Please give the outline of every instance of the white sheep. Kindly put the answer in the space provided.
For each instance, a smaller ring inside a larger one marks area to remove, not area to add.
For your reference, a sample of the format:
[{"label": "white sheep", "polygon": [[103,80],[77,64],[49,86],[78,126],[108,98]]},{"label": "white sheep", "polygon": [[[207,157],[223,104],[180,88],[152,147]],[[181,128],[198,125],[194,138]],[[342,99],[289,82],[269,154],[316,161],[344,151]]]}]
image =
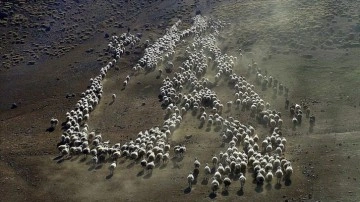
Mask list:
[{"label": "white sheep", "polygon": [[206,163],[206,165],[204,169],[205,177],[206,181],[208,179],[208,175],[212,174],[211,173],[211,170],[209,166],[208,167],[208,163]]},{"label": "white sheep", "polygon": [[293,169],[291,165],[290,165],[286,167],[285,171],[285,175],[286,179],[290,179],[291,176],[293,172]]},{"label": "white sheep", "polygon": [[213,155],[212,162],[215,167],[218,162],[218,159],[215,155],[214,157]]},{"label": "white sheep", "polygon": [[283,173],[280,166],[277,168],[277,172],[276,170],[275,174],[277,178],[277,183],[280,184],[281,179],[283,175]]},{"label": "white sheep", "polygon": [[96,166],[98,162],[98,160],[97,156],[93,156],[92,161],[94,166]]},{"label": "white sheep", "polygon": [[57,121],[59,120],[55,118],[51,118],[50,123],[52,128],[55,128],[59,121]]},{"label": "white sheep", "polygon": [[261,172],[258,172],[256,178],[257,183],[259,184],[263,184],[263,183],[265,180],[265,178]]},{"label": "white sheep", "polygon": [[199,168],[201,164],[200,165],[200,161],[196,158],[195,157],[194,166],[195,168]]},{"label": "white sheep", "polygon": [[192,183],[193,183],[195,178],[194,177],[192,173],[190,173],[187,178],[190,190],[192,187]]},{"label": "white sheep", "polygon": [[110,175],[113,175],[114,170],[116,167],[116,162],[112,162],[114,163],[111,163],[109,167],[110,173]]},{"label": "white sheep", "polygon": [[271,171],[272,170],[269,170],[265,177],[267,182],[270,183],[272,181],[273,175]]},{"label": "white sheep", "polygon": [[219,184],[218,180],[214,179],[213,180],[211,184],[211,188],[213,192],[214,194],[216,190],[217,191],[219,188]]},{"label": "white sheep", "polygon": [[244,173],[240,173],[239,181],[240,181],[241,188],[242,190],[246,181],[246,177],[242,174]]},{"label": "white sheep", "polygon": [[146,168],[148,171],[148,172],[152,173],[153,168],[154,170],[155,165],[153,161],[152,162],[148,162],[146,166]]},{"label": "white sheep", "polygon": [[147,162],[144,158],[140,163],[141,167],[142,165],[143,170],[145,170],[147,165]]},{"label": "white sheep", "polygon": [[228,190],[228,188],[231,184],[231,179],[229,177],[225,177],[223,181],[225,189],[226,190]]},{"label": "white sheep", "polygon": [[115,102],[116,96],[116,94],[112,94],[112,102]]}]

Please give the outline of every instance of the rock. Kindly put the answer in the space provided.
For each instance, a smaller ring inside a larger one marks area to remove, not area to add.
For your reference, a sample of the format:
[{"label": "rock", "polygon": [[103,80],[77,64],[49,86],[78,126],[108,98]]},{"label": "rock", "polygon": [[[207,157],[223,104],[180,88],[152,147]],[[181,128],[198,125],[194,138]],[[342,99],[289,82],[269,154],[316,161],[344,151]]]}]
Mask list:
[{"label": "rock", "polygon": [[94,50],[95,49],[91,48],[85,51],[86,53],[90,53],[94,51]]},{"label": "rock", "polygon": [[136,33],[136,36],[139,38],[141,38],[143,34],[141,33]]},{"label": "rock", "polygon": [[42,28],[46,31],[50,31],[51,29],[51,28],[50,24],[42,24],[41,27]]},{"label": "rock", "polygon": [[313,55],[309,54],[305,54],[300,57],[302,57],[308,59],[312,59],[313,57]]},{"label": "rock", "polygon": [[13,103],[11,107],[11,109],[14,109],[18,107],[17,103]]},{"label": "rock", "polygon": [[8,13],[4,12],[5,11],[0,11],[0,19],[4,19],[4,18],[8,17]]},{"label": "rock", "polygon": [[193,136],[191,135],[186,135],[185,138],[187,139],[189,139]]},{"label": "rock", "polygon": [[35,63],[35,61],[28,61],[28,63],[26,64],[30,65],[34,65]]}]

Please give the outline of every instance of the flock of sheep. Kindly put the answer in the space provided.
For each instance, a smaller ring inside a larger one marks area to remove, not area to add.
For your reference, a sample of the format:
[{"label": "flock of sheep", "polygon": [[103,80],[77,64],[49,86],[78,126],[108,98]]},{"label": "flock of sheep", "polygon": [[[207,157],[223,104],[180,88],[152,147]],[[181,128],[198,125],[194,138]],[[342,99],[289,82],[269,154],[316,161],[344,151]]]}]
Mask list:
[{"label": "flock of sheep", "polygon": [[[162,67],[168,72],[175,72],[164,79],[158,96],[165,111],[165,122],[160,126],[156,126],[138,133],[136,138],[122,144],[118,143],[110,146],[110,141],[103,141],[102,134],[89,131],[89,127],[86,123],[90,113],[100,101],[103,93],[102,82],[106,75],[125,51],[125,47],[134,45],[140,39],[128,33],[118,37],[114,36],[108,46],[108,50],[115,58],[100,70],[100,75],[90,81],[90,88],[85,91],[73,110],[66,114],[66,121],[58,148],[63,158],[75,155],[91,155],[94,165],[112,159],[109,167],[111,176],[116,168],[118,158],[122,157],[132,160],[150,174],[158,163],[166,165],[173,152],[175,158],[181,159],[186,151],[185,145],[170,146],[169,139],[174,131],[179,128],[184,117],[189,112],[199,120],[199,125],[219,131],[219,135],[226,149],[206,162],[202,170],[200,159],[195,158],[193,171],[187,177],[190,189],[195,179],[202,173],[207,181],[211,177],[211,190],[215,193],[223,182],[225,191],[234,180],[239,180],[241,190],[244,186],[246,181],[246,171],[251,173],[258,186],[262,186],[265,182],[270,183],[275,177],[280,184],[282,179],[289,180],[293,172],[291,162],[284,157],[287,141],[281,131],[283,124],[282,116],[280,112],[270,108],[270,104],[264,101],[255,90],[255,86],[249,83],[246,78],[235,73],[234,68],[243,55],[238,57],[223,54],[216,44],[217,38],[225,23],[205,18],[198,14],[194,19],[194,24],[189,28],[182,31],[178,29],[179,21],[167,30],[166,34],[152,44],[147,41],[144,55],[133,68],[133,72],[146,71],[153,71],[159,67],[159,74],[163,73]],[[255,61],[248,65],[248,72],[256,75],[256,85],[260,85],[262,89],[272,88],[275,95],[284,92],[286,96],[289,90],[275,79],[262,74]],[[225,112],[233,110],[249,111],[250,118],[256,118],[258,122],[270,128],[272,132],[261,140],[253,126],[244,124],[232,117],[221,116]],[[223,102],[212,88],[222,81],[228,82],[233,93],[233,99]],[[189,43],[185,51],[185,60],[178,68],[172,63],[177,45]],[[290,107],[294,126],[301,123],[302,111],[302,106],[295,104]],[[130,80],[130,75],[124,79],[124,87]],[[305,106],[306,117],[309,117],[310,109]],[[50,123],[54,126],[59,122],[53,118]],[[311,117],[310,122],[315,124],[315,117]],[[114,102],[117,95],[113,94],[112,98]]]}]

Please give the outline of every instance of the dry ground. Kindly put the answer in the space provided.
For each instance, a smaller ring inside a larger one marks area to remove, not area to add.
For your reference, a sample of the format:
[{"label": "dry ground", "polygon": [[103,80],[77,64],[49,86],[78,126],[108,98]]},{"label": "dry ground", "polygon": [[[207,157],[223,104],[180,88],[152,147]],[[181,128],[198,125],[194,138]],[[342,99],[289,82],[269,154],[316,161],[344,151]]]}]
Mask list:
[{"label": "dry ground", "polygon": [[[229,195],[223,194],[221,188],[214,200],[229,201],[239,200],[256,201],[359,201],[360,156],[358,132],[359,128],[359,65],[359,3],[355,1],[249,1],[198,2],[183,1],[177,5],[167,1],[155,1],[151,3],[133,5],[125,1],[122,8],[130,8],[126,12],[117,5],[98,2],[86,5],[87,1],[79,1],[84,7],[73,6],[66,9],[72,15],[65,15],[64,22],[79,24],[77,29],[67,31],[66,36],[96,25],[88,39],[71,39],[68,44],[77,43],[75,47],[53,57],[39,51],[35,65],[26,65],[28,55],[24,55],[24,62],[8,61],[7,57],[3,58],[3,67],[9,67],[0,71],[0,196],[5,201],[76,201],[80,200],[101,201],[210,201],[210,186],[204,182],[202,172],[190,193],[187,189],[186,175],[192,170],[194,157],[198,157],[203,164],[210,161],[212,155],[224,149],[217,133],[204,127],[199,129],[199,123],[189,113],[171,138],[171,144],[185,143],[188,151],[182,161],[172,161],[167,165],[155,169],[152,175],[145,175],[138,164],[122,159],[113,176],[108,176],[108,163],[95,169],[80,157],[59,163],[53,160],[57,155],[56,145],[62,132],[59,128],[51,133],[45,131],[52,115],[64,121],[66,111],[71,109],[79,98],[79,94],[87,88],[89,78],[96,76],[102,64],[108,57],[103,50],[107,43],[103,33],[123,33],[128,25],[137,32],[143,32],[143,40],[149,38],[154,40],[163,34],[163,29],[174,22],[176,17],[182,16],[185,21],[195,14],[195,4],[205,13],[211,13],[214,17],[233,22],[229,29],[223,31],[223,38],[218,45],[228,54],[238,54],[238,48],[242,48],[246,53],[235,69],[238,74],[246,75],[246,66],[253,57],[261,68],[277,78],[290,89],[289,98],[291,102],[308,101],[317,121],[313,131],[309,131],[307,118],[301,126],[292,131],[289,119],[284,118],[286,126],[283,130],[288,142],[285,156],[292,161],[294,172],[290,185],[277,186],[273,183],[260,189],[252,183],[250,173],[243,193],[239,189],[239,182],[235,182],[230,186]],[[117,69],[112,69],[104,82],[104,97],[92,114],[89,123],[91,129],[101,131],[104,137],[114,142],[123,142],[136,135],[139,131],[162,124],[164,115],[157,98],[159,88],[164,77],[156,80],[157,72],[133,76],[125,91],[120,85],[134,63],[141,56],[133,52],[142,51],[139,46],[117,63]],[[24,40],[33,49],[32,42],[46,45],[51,40],[57,48],[63,36],[55,35],[61,31],[59,24],[59,32],[55,26],[53,35],[44,37],[30,36]],[[288,113],[284,108],[284,96],[273,97],[270,91],[262,91],[256,86],[256,91],[286,117]],[[231,115],[246,123],[256,124],[255,120],[233,108],[230,112],[222,115]],[[225,82],[214,88],[224,102],[232,97]],[[13,51],[15,55],[21,50],[21,46],[7,42],[2,45],[1,53]],[[88,12],[97,16],[93,22],[85,18],[82,23],[72,22],[70,18],[82,18]],[[269,129],[255,124],[259,136],[265,136]],[[123,12],[112,21],[108,21],[113,10]],[[110,106],[112,92],[117,94],[117,100]],[[1,29],[4,34],[13,29],[10,25]],[[116,22],[123,22],[123,28],[113,27]],[[67,93],[75,93],[75,98],[66,98]],[[10,109],[12,102],[18,103],[18,108]],[[249,75],[247,80],[254,81],[254,76]],[[185,135],[193,135],[188,140]],[[94,52],[87,53],[92,47]],[[181,56],[180,50],[177,57]]]}]

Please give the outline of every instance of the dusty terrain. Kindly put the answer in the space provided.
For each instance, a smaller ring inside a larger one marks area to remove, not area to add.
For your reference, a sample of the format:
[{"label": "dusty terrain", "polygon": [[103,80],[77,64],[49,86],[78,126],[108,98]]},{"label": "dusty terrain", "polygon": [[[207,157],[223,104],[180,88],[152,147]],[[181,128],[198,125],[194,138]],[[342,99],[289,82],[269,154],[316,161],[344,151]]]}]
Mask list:
[{"label": "dusty terrain", "polygon": [[[128,26],[131,33],[142,33],[142,40],[112,68],[104,81],[104,95],[88,123],[92,130],[101,131],[105,139],[122,143],[136,136],[138,132],[163,123],[165,113],[158,101],[159,88],[167,74],[156,80],[157,72],[135,75],[124,91],[121,86],[126,75],[132,73],[131,68],[143,53],[145,40],[155,41],[180,17],[183,21],[184,27],[189,26],[196,11],[232,23],[222,31],[218,45],[223,53],[239,55],[239,48],[243,49],[243,59],[238,62],[235,72],[246,77],[250,81],[254,81],[254,75],[246,75],[247,65],[253,58],[262,69],[277,78],[289,89],[289,100],[294,103],[307,102],[316,118],[316,126],[310,131],[308,119],[293,131],[290,118],[284,118],[283,134],[288,141],[285,157],[293,162],[294,173],[290,184],[278,186],[273,183],[258,190],[250,175],[242,193],[238,181],[233,182],[227,195],[219,191],[215,200],[226,201],[244,200],[251,201],[359,201],[360,159],[360,141],[358,135],[360,120],[359,78],[360,70],[360,3],[356,1],[259,1],[171,1],[80,1],[46,3],[19,1],[15,3],[1,2],[1,13],[0,126],[0,194],[3,201],[166,201],[210,201],[210,187],[203,179],[202,171],[191,192],[187,191],[187,173],[193,169],[194,157],[198,157],[203,164],[224,149],[221,145],[221,139],[216,131],[198,128],[199,122],[190,115],[185,117],[180,127],[171,137],[171,145],[185,143],[188,150],[181,162],[171,161],[168,165],[156,168],[151,176],[142,175],[140,166],[122,158],[112,177],[108,177],[108,164],[93,170],[87,161],[78,156],[60,163],[53,159],[58,156],[57,144],[62,132],[59,126],[52,132],[46,132],[51,117],[56,117],[63,123],[67,111],[71,110],[88,84],[90,78],[98,75],[100,68],[111,58],[105,51],[108,40],[105,36],[127,32]],[[280,95],[274,98],[271,91],[263,91],[256,85],[256,91],[268,102],[286,117],[289,113],[284,107],[285,96]],[[258,124],[245,113],[233,109],[222,116],[233,116],[246,124],[250,123],[254,125],[259,136],[264,136],[269,130]],[[233,96],[225,81],[213,89],[224,101]],[[180,63],[184,47],[180,46],[175,58],[175,66]],[[112,92],[117,94],[117,100],[110,105]],[[13,103],[17,104],[17,108],[11,109]]]}]

